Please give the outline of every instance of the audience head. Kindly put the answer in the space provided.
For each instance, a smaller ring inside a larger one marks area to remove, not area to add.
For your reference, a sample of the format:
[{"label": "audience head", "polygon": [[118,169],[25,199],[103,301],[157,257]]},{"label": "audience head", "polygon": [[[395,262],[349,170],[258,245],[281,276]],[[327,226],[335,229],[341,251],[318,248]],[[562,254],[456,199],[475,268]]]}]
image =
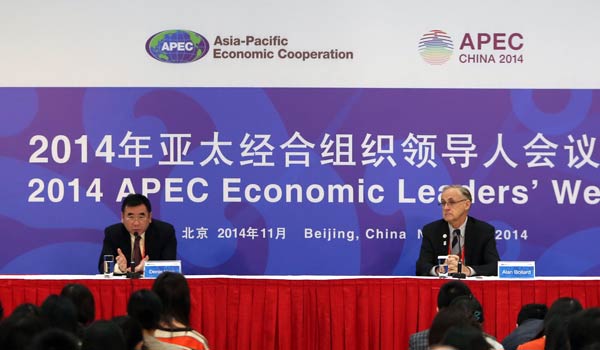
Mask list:
[{"label": "audience head", "polygon": [[20,304],[13,312],[10,316],[0,322],[0,349],[24,349],[32,342],[33,336],[41,332],[47,328],[47,323],[41,315],[39,308],[32,304]]},{"label": "audience head", "polygon": [[100,320],[92,323],[85,329],[82,341],[81,350],[126,350],[126,345],[123,333],[119,327],[113,321]]},{"label": "audience head", "polygon": [[517,325],[521,325],[525,321],[531,319],[536,319],[543,320],[548,312],[548,307],[544,304],[531,303],[529,304],[523,305],[517,317]]},{"label": "audience head", "polygon": [[137,320],[129,316],[121,316],[111,319],[115,324],[120,327],[124,337],[127,350],[141,350],[143,343],[143,335],[141,326]]},{"label": "audience head", "polygon": [[54,295],[49,295],[40,307],[42,315],[48,322],[48,324],[52,326],[74,334],[77,333],[78,326],[77,317],[77,311],[75,305],[68,298],[52,294]]},{"label": "audience head", "polygon": [[79,350],[78,339],[73,334],[57,328],[50,328],[34,336],[30,346],[26,349],[31,350]]},{"label": "audience head", "polygon": [[158,295],[161,300],[163,307],[161,314],[161,321],[169,325],[173,325],[174,320],[189,327],[189,318],[191,306],[191,300],[189,287],[185,278],[182,274],[171,272],[163,272],[155,280],[152,290]]},{"label": "audience head", "polygon": [[441,342],[442,345],[450,346],[457,349],[464,350],[488,350],[491,348],[489,343],[486,340],[481,330],[471,326],[465,325],[467,326],[451,326],[446,332]]},{"label": "audience head", "polygon": [[449,306],[440,310],[436,315],[430,327],[428,338],[430,346],[440,344],[447,330],[453,326],[462,327],[473,327],[480,330],[480,324],[473,319],[471,314],[467,313],[462,307]]},{"label": "audience head", "polygon": [[161,316],[162,308],[162,303],[159,297],[154,291],[143,289],[135,292],[131,295],[128,303],[127,310],[128,315],[140,322],[141,326],[144,330],[152,331],[158,328]]},{"label": "audience head", "polygon": [[566,327],[571,317],[575,314],[583,309],[579,301],[576,299],[568,297],[562,297],[553,302],[544,319],[544,328],[543,332],[546,337],[546,345],[545,349],[554,350],[562,349],[568,347],[568,337]]},{"label": "audience head", "polygon": [[573,316],[568,324],[567,331],[571,350],[579,350],[591,347],[600,344],[600,308],[596,307],[594,308],[590,308],[579,312]]},{"label": "audience head", "polygon": [[484,322],[484,314],[482,306],[479,302],[472,294],[468,296],[461,296],[456,298],[452,301],[450,305],[461,308],[477,322],[481,324]]},{"label": "audience head", "polygon": [[85,285],[74,283],[65,285],[62,290],[60,295],[69,299],[75,306],[77,310],[77,316],[78,322],[85,327],[95,320],[95,304],[93,295],[89,289]]},{"label": "audience head", "polygon": [[10,316],[12,318],[18,317],[35,316],[41,316],[41,311],[39,307],[31,303],[24,303],[19,305],[15,308]]},{"label": "audience head", "polygon": [[446,283],[440,288],[438,295],[437,306],[439,310],[449,306],[452,301],[456,298],[460,296],[468,296],[472,294],[468,286],[464,283],[458,280],[454,280]]}]

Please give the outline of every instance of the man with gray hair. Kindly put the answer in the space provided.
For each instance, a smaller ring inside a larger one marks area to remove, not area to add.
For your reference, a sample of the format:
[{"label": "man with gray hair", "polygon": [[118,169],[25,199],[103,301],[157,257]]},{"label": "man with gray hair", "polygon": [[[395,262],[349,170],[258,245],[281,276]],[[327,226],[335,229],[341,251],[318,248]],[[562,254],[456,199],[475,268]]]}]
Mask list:
[{"label": "man with gray hair", "polygon": [[[416,265],[416,274],[422,276],[438,276],[440,269],[437,256],[447,256],[448,273],[463,273],[467,276],[481,275],[490,276],[497,275],[497,264],[500,259],[496,246],[495,235],[495,230],[493,226],[469,215],[472,202],[471,192],[466,188],[460,185],[450,185],[443,188],[440,203],[443,218],[425,225],[422,230],[423,235],[420,253]],[[462,263],[461,271],[458,270],[459,258]]]}]

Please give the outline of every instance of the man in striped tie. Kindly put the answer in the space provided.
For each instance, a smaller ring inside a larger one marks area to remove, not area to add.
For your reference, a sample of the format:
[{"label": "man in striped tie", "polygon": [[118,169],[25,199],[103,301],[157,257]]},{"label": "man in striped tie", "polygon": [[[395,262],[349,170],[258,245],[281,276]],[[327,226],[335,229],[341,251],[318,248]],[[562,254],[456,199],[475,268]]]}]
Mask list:
[{"label": "man in striped tie", "polygon": [[[472,204],[472,197],[470,192],[467,188],[460,185],[450,185],[443,188],[440,203],[443,218],[425,225],[422,230],[423,235],[420,254],[416,264],[416,274],[423,276],[437,276],[439,272],[438,256],[447,256],[448,273],[462,272],[467,276],[481,275],[490,276],[497,275],[497,264],[500,259],[497,249],[494,235],[495,231],[494,226],[468,215]],[[459,259],[462,265],[459,272]]]}]

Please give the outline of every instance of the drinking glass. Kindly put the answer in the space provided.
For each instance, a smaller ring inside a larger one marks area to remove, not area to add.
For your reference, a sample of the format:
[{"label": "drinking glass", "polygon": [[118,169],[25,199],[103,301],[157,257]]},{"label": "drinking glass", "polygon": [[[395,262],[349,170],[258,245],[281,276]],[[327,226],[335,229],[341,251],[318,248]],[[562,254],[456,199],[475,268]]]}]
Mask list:
[{"label": "drinking glass", "polygon": [[448,266],[447,262],[448,256],[446,255],[441,255],[443,256],[438,256],[438,276],[441,278],[447,278],[448,276]]},{"label": "drinking glass", "polygon": [[114,256],[112,255],[104,255],[104,268],[103,266],[104,277],[107,278],[113,276],[114,266]]}]

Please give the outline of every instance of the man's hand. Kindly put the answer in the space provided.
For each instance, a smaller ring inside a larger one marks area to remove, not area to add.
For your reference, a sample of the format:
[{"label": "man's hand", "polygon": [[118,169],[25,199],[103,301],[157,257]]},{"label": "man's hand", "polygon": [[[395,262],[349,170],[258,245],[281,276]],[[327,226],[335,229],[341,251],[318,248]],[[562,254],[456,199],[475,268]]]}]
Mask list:
[{"label": "man's hand", "polygon": [[127,272],[128,269],[127,266],[128,265],[127,260],[120,248],[117,249],[118,254],[116,258],[116,262],[118,267],[121,272]]},{"label": "man's hand", "polygon": [[459,257],[456,255],[449,255],[447,260],[448,268],[448,272],[450,273],[454,273],[458,272],[458,263]]},{"label": "man's hand", "polygon": [[[448,269],[449,273],[457,273],[458,271],[458,265],[459,257],[456,255],[449,255],[447,260],[448,264]],[[471,274],[471,270],[464,264],[462,264],[461,268],[461,272],[465,274],[466,276],[470,276]]]},{"label": "man's hand", "polygon": [[149,256],[146,256],[135,268],[135,272],[143,272],[145,264],[145,262],[149,260]]}]

